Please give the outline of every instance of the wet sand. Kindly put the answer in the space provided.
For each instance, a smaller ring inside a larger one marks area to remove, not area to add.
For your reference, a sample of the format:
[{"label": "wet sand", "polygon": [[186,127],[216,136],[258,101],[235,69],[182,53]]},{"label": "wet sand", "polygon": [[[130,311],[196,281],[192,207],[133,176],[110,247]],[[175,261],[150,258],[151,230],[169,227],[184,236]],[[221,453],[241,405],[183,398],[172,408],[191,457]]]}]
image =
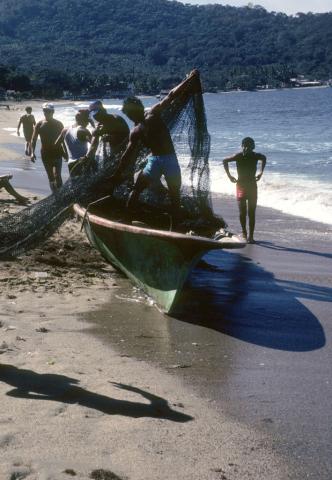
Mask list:
[{"label": "wet sand", "polygon": [[[328,419],[331,413],[330,333],[331,271],[331,231],[327,226],[285,215],[273,210],[258,208],[257,245],[247,246],[242,252],[213,252],[204,259],[212,266],[195,269],[184,291],[178,312],[170,318],[160,314],[141,293],[93,252],[76,222],[71,220],[44,246],[13,262],[1,262],[0,369],[0,478],[61,479],[76,473],[76,478],[107,478],[105,470],[110,478],[141,480],[187,479],[208,480],[331,478],[331,433]],[[234,231],[239,231],[235,200],[219,197],[215,202]],[[1,214],[21,208],[3,192],[0,198]],[[7,150],[0,150],[0,162],[7,155]]]},{"label": "wet sand", "polygon": [[[257,245],[249,245],[240,252],[212,252],[204,258],[212,266],[195,269],[183,293],[178,312],[170,317],[165,317],[148,308],[137,291],[135,304],[131,295],[127,301],[131,314],[125,324],[120,319],[127,291],[122,291],[97,313],[91,313],[84,317],[99,325],[93,331],[109,338],[118,351],[155,364],[180,377],[211,405],[231,418],[268,435],[275,450],[294,468],[291,478],[330,479],[332,472],[330,449],[332,434],[329,419],[332,399],[330,364],[331,358],[332,245],[332,233],[330,228],[324,225],[282,214],[270,209],[258,208]],[[236,229],[236,211],[232,200],[219,198],[219,206]]]}]

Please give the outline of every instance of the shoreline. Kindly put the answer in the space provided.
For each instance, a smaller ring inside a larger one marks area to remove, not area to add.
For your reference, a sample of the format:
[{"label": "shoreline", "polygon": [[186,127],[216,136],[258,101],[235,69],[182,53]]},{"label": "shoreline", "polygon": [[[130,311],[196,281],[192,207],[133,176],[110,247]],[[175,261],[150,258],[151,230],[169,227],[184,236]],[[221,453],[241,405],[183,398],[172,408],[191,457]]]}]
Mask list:
[{"label": "shoreline", "polygon": [[209,94],[218,93],[216,94],[223,93],[233,93],[252,92],[250,93],[264,92],[288,90],[297,90],[312,89],[331,88],[331,85],[326,84],[328,85],[307,86],[294,87],[266,88],[258,88],[250,90],[243,90],[239,89],[229,90],[219,90],[216,92],[204,92]]},{"label": "shoreline", "polygon": [[[16,128],[20,117],[24,113],[25,107],[29,105],[33,107],[33,113],[35,113],[35,109],[40,108],[44,100],[34,100],[36,101],[12,102],[11,110],[3,110],[0,121],[0,175],[13,174],[11,182],[14,188],[20,191],[20,189],[33,195],[36,194],[44,196],[49,195],[50,191],[48,179],[40,158],[39,149],[39,139],[37,142],[37,160],[35,164],[31,162],[29,157],[25,156],[24,151],[24,137],[21,130],[21,136],[11,135],[5,128]],[[67,178],[68,174],[68,168],[64,164],[63,173],[63,179]],[[72,104],[72,102],[67,101],[63,101],[63,104]]]},{"label": "shoreline", "polygon": [[[1,147],[0,158],[0,174],[13,173],[14,175],[12,181],[14,188],[19,188],[40,194],[47,195],[49,192],[49,187],[45,172],[39,156],[39,147],[37,144],[37,162],[32,164],[29,158],[24,155],[23,148],[24,150],[23,138],[10,135],[8,131],[2,129],[11,125],[12,128],[17,125],[18,119],[27,104],[23,102],[19,104],[14,104],[15,109],[8,111],[3,111],[4,115],[1,116],[0,123],[0,143]],[[213,197],[219,198],[224,196],[227,200],[233,198],[236,203],[235,192],[231,194],[227,193],[211,192]],[[300,216],[296,213],[289,213],[283,209],[275,210],[286,215],[290,215],[295,218],[302,218],[305,223],[309,217],[313,216],[311,211],[308,217]],[[331,228],[330,219],[330,214],[325,221],[322,219],[317,220],[318,223],[324,223],[327,228]],[[64,181],[67,177],[68,169],[64,161],[62,170]],[[31,106],[35,108],[41,107],[42,99]],[[274,208],[270,206],[265,206],[259,203],[257,208]],[[69,105],[74,105],[70,100],[66,100],[62,103]],[[264,183],[258,189],[264,191]],[[281,207],[285,208],[285,204],[281,204]],[[260,202],[260,195],[257,201]],[[316,221],[312,218],[311,221]]]}]

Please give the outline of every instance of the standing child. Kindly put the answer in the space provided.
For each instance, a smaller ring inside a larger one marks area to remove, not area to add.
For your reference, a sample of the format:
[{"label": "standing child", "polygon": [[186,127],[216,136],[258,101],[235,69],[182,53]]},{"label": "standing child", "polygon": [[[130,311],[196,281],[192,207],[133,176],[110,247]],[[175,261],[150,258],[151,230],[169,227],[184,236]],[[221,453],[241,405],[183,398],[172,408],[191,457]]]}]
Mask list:
[{"label": "standing child", "polygon": [[[228,177],[232,183],[236,183],[236,192],[239,210],[240,221],[244,238],[251,244],[255,243],[254,238],[255,222],[255,218],[257,202],[257,183],[262,176],[266,163],[266,156],[260,153],[254,152],[255,146],[254,139],[247,137],[242,140],[242,151],[234,155],[223,160],[223,164]],[[237,169],[238,180],[229,173],[229,164],[235,161]],[[249,236],[248,238],[246,225],[247,213],[249,218]],[[256,175],[258,161],[262,162],[260,173]]]}]

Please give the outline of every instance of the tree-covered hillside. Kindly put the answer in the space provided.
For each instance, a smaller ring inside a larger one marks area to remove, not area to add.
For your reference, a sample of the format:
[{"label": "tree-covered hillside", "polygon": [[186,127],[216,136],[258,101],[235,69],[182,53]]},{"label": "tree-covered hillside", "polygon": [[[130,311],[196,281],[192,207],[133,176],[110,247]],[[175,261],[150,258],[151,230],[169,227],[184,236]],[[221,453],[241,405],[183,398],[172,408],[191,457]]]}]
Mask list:
[{"label": "tree-covered hillside", "polygon": [[0,0],[0,61],[2,65],[15,67],[17,75],[27,72],[33,83],[57,81],[63,89],[89,80],[112,83],[124,78],[145,84],[147,89],[162,88],[182,77],[191,68],[198,67],[201,71],[205,84],[211,87],[223,88],[231,81],[251,83],[282,81],[295,73],[301,73],[310,77],[328,78],[332,76],[332,14],[301,14],[291,17],[281,13],[269,13],[261,7],[235,7],[216,5],[195,6],[167,0],[14,0]]}]

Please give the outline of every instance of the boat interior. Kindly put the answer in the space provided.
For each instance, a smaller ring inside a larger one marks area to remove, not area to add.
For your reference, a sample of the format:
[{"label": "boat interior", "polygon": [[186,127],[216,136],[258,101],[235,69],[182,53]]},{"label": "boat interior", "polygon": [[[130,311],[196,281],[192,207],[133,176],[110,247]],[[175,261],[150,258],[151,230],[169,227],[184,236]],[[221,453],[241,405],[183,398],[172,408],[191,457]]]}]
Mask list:
[{"label": "boat interior", "polygon": [[141,202],[137,203],[134,209],[127,209],[123,201],[112,197],[108,196],[91,203],[85,207],[89,213],[115,222],[145,228],[183,233],[190,235],[196,235],[212,239],[216,239],[216,235],[225,228],[225,222],[221,219],[217,217],[205,218],[198,218],[185,212],[181,211],[179,216],[175,222],[171,212],[164,208]]}]

